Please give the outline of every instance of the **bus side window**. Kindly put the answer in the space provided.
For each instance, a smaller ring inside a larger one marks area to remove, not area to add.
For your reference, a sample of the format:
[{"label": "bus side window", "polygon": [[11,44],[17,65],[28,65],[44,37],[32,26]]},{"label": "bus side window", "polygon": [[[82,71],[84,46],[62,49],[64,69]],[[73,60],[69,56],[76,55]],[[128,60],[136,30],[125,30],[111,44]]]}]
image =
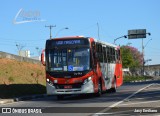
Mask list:
[{"label": "bus side window", "polygon": [[99,45],[100,44],[96,43],[96,57],[98,61],[99,59]]},{"label": "bus side window", "polygon": [[108,63],[108,56],[107,51],[108,53],[108,47],[106,45],[105,52],[106,54],[105,63]]},{"label": "bus side window", "polygon": [[99,61],[102,62],[103,62],[103,57],[102,46],[103,45],[99,44],[99,54],[98,52],[99,56]]},{"label": "bus side window", "polygon": [[120,62],[120,48],[118,51],[118,59]]},{"label": "bus side window", "polygon": [[113,62],[115,63],[116,60],[115,55],[115,48],[113,48]]},{"label": "bus side window", "polygon": [[112,63],[112,48],[110,46],[109,51],[109,55],[110,63]]},{"label": "bus side window", "polygon": [[116,50],[116,61],[120,61],[120,50],[118,50],[120,49]]},{"label": "bus side window", "polygon": [[97,43],[96,44],[96,50],[97,54],[99,51],[99,47]]},{"label": "bus side window", "polygon": [[118,50],[114,51],[116,52],[116,63],[118,60]]},{"label": "bus side window", "polygon": [[113,56],[113,48],[111,48],[111,55],[110,53],[111,57],[111,63],[113,63],[113,59],[114,61]]},{"label": "bus side window", "polygon": [[107,47],[107,55],[108,63],[110,63],[111,62],[110,57],[110,47]]},{"label": "bus side window", "polygon": [[106,47],[103,47],[103,62],[107,63],[106,62]]},{"label": "bus side window", "polygon": [[112,63],[113,62],[112,53],[112,46],[110,49],[110,62]]},{"label": "bus side window", "polygon": [[96,53],[96,46],[94,41],[91,45],[92,47],[92,52],[95,53]]}]

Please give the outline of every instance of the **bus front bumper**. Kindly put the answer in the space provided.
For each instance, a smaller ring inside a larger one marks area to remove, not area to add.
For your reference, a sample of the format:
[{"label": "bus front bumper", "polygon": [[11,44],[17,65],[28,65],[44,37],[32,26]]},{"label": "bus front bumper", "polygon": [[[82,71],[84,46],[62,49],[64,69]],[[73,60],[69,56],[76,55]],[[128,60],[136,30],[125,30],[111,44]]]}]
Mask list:
[{"label": "bus front bumper", "polygon": [[94,85],[92,80],[90,80],[90,81],[84,84],[82,84],[81,88],[77,88],[67,89],[56,89],[55,86],[48,83],[46,84],[47,92],[48,95],[61,95],[65,94],[63,95],[68,94],[81,94],[90,93],[94,93]]}]

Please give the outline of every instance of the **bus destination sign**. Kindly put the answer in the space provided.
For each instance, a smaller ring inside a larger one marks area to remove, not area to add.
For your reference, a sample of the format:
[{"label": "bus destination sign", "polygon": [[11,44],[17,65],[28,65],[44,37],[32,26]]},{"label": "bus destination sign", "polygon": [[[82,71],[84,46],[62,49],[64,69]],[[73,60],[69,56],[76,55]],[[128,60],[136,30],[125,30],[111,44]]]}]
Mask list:
[{"label": "bus destination sign", "polygon": [[66,40],[47,40],[46,47],[46,49],[50,49],[54,47],[58,47],[59,45],[59,47],[64,46],[62,47],[67,46],[74,46],[81,45],[85,45],[89,46],[89,42],[88,39],[66,39],[68,40],[64,39]]},{"label": "bus destination sign", "polygon": [[85,43],[81,40],[65,40],[61,41],[55,41],[55,45],[72,45],[79,44],[83,44]]},{"label": "bus destination sign", "polygon": [[55,40],[51,42],[52,44],[52,46],[60,46],[73,45],[89,45],[89,41],[86,39],[69,39],[71,40],[67,39],[69,40]]}]

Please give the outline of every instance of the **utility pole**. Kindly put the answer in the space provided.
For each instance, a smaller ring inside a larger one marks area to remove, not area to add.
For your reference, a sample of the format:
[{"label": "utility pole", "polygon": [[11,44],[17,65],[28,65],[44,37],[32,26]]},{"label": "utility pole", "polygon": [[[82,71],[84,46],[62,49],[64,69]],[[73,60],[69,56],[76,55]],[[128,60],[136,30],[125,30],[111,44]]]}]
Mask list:
[{"label": "utility pole", "polygon": [[143,62],[142,67],[142,76],[144,76],[144,65],[146,61],[145,60],[144,55],[145,57],[144,50],[144,49],[147,45],[152,39],[148,40],[148,41],[144,46],[143,37],[142,40],[142,57],[143,57],[142,61],[143,59],[142,64]]},{"label": "utility pole", "polygon": [[60,34],[58,33],[65,29],[70,29],[67,27],[60,29],[56,34],[54,38],[58,36],[56,35]]},{"label": "utility pole", "polygon": [[52,38],[52,34],[51,31],[53,27],[56,27],[56,25],[52,26],[54,25],[51,25],[47,26],[44,27],[48,27],[50,30],[50,40]]},{"label": "utility pole", "polygon": [[145,64],[144,57],[144,48],[143,41],[143,37],[142,39],[142,58],[143,56],[142,61],[142,76],[144,76],[144,62]]}]

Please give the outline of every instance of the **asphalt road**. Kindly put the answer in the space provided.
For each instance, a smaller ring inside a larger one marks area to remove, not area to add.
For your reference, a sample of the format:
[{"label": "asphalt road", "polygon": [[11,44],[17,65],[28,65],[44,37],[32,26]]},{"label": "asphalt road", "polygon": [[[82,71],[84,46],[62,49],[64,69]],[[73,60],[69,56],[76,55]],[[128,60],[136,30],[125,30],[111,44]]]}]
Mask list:
[{"label": "asphalt road", "polygon": [[[11,113],[1,113],[0,115],[29,115],[37,115],[35,116],[44,115],[50,115],[55,116],[53,115],[62,116],[66,115],[69,116],[73,115],[80,116],[86,115],[95,116],[111,116],[109,115],[121,116],[126,115],[124,116],[137,115],[146,115],[150,116],[155,115],[160,115],[160,81],[150,81],[152,82],[131,83],[125,84],[119,88],[117,88],[117,92],[115,93],[106,92],[100,97],[95,97],[90,95],[72,96],[65,97],[63,100],[57,100],[55,96],[50,96],[43,98],[29,100],[0,105],[2,111],[2,107],[3,108],[11,108]],[[33,114],[33,112],[37,112],[39,114]],[[7,111],[5,110],[7,109],[3,109],[3,112]]]}]

